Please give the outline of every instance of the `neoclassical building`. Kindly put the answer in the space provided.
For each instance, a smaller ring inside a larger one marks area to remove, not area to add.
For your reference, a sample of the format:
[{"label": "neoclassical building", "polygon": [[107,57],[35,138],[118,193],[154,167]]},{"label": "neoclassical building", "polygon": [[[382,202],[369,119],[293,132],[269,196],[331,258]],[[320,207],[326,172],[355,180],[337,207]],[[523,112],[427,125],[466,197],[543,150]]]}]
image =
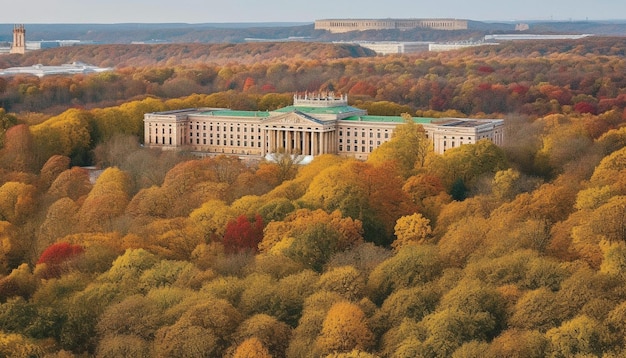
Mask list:
[{"label": "neoclassical building", "polygon": [[323,19],[315,21],[314,29],[319,30],[326,30],[332,33],[342,33],[352,31],[379,30],[391,30],[393,29],[406,30],[418,28],[423,28],[437,30],[464,30],[468,29],[468,21],[460,19]]},{"label": "neoclassical building", "polygon": [[[371,152],[391,139],[395,127],[405,121],[399,116],[370,116],[366,111],[348,105],[347,96],[322,95],[318,94],[294,95],[293,105],[271,111],[242,111],[218,108],[196,108],[144,114],[144,146],[166,150],[187,149],[200,155],[223,154],[262,158],[269,154],[283,150],[308,156],[314,156],[327,153],[366,159]],[[413,118],[414,122],[421,124],[432,142],[435,153],[443,153],[448,149],[475,142],[482,139],[488,139],[499,145],[504,143],[503,123],[502,119]]]}]

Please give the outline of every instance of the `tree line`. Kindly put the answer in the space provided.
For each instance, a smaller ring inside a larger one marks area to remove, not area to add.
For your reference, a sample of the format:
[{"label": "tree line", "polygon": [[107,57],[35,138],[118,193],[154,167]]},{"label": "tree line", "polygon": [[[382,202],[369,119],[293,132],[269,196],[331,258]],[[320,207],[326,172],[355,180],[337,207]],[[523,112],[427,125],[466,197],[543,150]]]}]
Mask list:
[{"label": "tree line", "polygon": [[[115,72],[70,77],[54,76],[41,78],[20,76],[0,79],[0,103],[7,111],[20,112],[24,111],[58,113],[69,106],[78,107],[107,106],[146,96],[172,98],[232,90],[249,94],[287,93],[327,90],[348,94],[354,102],[388,101],[407,106],[413,111],[452,110],[468,115],[507,113],[520,113],[535,117],[553,113],[588,113],[599,114],[616,108],[623,111],[625,101],[620,90],[624,85],[623,39],[603,38],[589,38],[579,41],[518,43],[513,42],[497,46],[487,46],[446,53],[371,57],[371,52],[358,46],[297,43],[277,43],[203,45],[199,44],[140,46],[120,45],[94,46],[46,50],[22,59],[22,64],[32,64],[36,61],[57,64],[78,60],[102,66],[116,66]],[[256,109],[249,106],[239,109]]]}]

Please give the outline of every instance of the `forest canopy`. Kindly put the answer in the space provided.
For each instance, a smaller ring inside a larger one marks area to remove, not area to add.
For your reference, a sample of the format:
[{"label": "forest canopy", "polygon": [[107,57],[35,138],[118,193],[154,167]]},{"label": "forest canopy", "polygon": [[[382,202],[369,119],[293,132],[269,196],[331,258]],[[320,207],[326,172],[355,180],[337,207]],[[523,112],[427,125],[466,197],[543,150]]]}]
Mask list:
[{"label": "forest canopy", "polygon": [[[63,357],[79,356],[374,357],[518,357],[623,356],[626,352],[626,229],[626,116],[626,78],[623,40],[587,39],[568,48],[561,44],[512,44],[441,54],[355,58],[273,60],[222,64],[200,63],[122,67],[106,74],[43,78],[19,77],[0,79],[0,93],[4,109],[0,111],[0,356]],[[400,125],[388,145],[381,146],[365,161],[331,155],[316,156],[310,164],[301,165],[295,160],[246,162],[229,156],[198,158],[184,152],[155,151],[142,146],[143,113],[196,106],[267,110],[289,105],[294,91],[331,90],[348,94],[350,102],[373,113],[439,117],[501,117],[505,120],[507,144],[499,147],[486,140],[434,154],[424,144],[423,128],[411,122]]]}]

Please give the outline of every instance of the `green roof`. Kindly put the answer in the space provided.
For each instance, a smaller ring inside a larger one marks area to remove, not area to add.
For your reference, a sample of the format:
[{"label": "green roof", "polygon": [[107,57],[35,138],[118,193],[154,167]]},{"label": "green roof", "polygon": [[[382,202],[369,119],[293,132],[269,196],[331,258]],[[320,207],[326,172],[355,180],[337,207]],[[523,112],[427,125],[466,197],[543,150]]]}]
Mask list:
[{"label": "green roof", "polygon": [[212,111],[201,112],[200,115],[209,116],[232,117],[260,117],[265,118],[270,116],[270,113],[265,111],[250,111],[228,110],[216,110]]},{"label": "green roof", "polygon": [[299,106],[295,106],[291,105],[291,106],[284,107],[276,110],[276,112],[281,112],[286,113],[295,111],[299,111],[305,113],[314,115],[317,114],[331,114],[335,115],[343,113],[348,113],[352,112],[361,111],[360,109],[350,106],[321,107]]},{"label": "green roof", "polygon": [[[403,117],[399,116],[382,116],[367,115],[363,116],[352,116],[342,119],[345,121],[353,121],[374,122],[399,123],[405,122],[404,121]],[[412,117],[413,121],[418,124],[430,124],[435,118]]]}]

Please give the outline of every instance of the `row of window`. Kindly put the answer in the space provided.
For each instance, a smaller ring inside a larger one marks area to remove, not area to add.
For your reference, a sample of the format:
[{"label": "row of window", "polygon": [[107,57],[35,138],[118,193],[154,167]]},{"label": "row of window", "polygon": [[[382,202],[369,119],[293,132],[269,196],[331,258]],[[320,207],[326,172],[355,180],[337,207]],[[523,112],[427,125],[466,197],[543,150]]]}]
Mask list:
[{"label": "row of window", "polygon": [[[242,146],[242,142],[238,140],[237,141],[231,140],[230,141],[217,139],[214,143],[214,139],[209,139],[208,144],[211,145],[225,145],[236,146]],[[255,147],[255,142],[257,147],[261,147],[261,142],[247,141],[243,141],[243,147]],[[200,138],[196,138],[195,144],[198,145],[202,144],[203,145],[207,145],[207,139],[203,138],[201,144]],[[189,138],[189,144],[194,144],[193,138]]]},{"label": "row of window", "polygon": [[[229,124],[229,126],[225,125],[220,125],[219,123],[215,125],[211,124],[208,127],[210,132],[214,130],[218,131],[222,131],[226,132],[228,128],[232,132],[241,132],[242,128],[238,123],[236,127],[232,124]],[[190,123],[189,129],[194,131],[194,124],[196,130],[200,130],[200,123]],[[243,132],[248,132],[248,128],[247,124],[243,124]],[[206,122],[202,122],[202,130],[207,130]],[[256,130],[259,134],[261,131],[261,127],[257,126]],[[255,127],[251,127],[249,132],[254,132]]]},{"label": "row of window", "polygon": [[[223,135],[223,137],[220,137],[220,133],[216,133],[216,138],[221,138],[228,139],[226,138],[235,139],[235,137],[235,135],[231,134],[230,135],[226,134]],[[245,140],[250,139],[254,139],[255,135],[250,135],[248,139],[248,135],[243,135],[243,139]],[[199,133],[199,132],[195,134],[197,135],[195,136],[200,137],[200,134],[202,134],[202,137],[207,137],[207,133]],[[209,133],[209,137],[212,138],[214,137],[214,133]],[[241,139],[241,135],[237,134],[236,139],[237,139]],[[257,136],[257,140],[261,140],[261,136]],[[193,131],[190,135],[190,137],[194,137]]]},{"label": "row of window", "polygon": [[[359,144],[359,142],[356,138],[352,143],[355,144]],[[346,140],[346,144],[351,144],[351,141],[352,140],[348,139]],[[369,145],[373,145],[374,143],[374,141],[373,140],[369,140]],[[380,147],[381,141],[376,141],[376,145]],[[361,144],[364,145],[366,144],[366,140],[361,140]],[[340,138],[339,141],[340,144],[343,143],[343,139]]]},{"label": "row of window", "polygon": [[[355,131],[355,132],[350,132],[348,129],[346,132],[346,137],[350,137],[352,133],[353,133],[355,137],[358,137],[359,132]],[[386,129],[385,131],[384,136],[385,140],[389,138],[389,133]],[[374,134],[371,128],[369,132],[369,137],[372,138],[374,137]],[[380,132],[376,132],[376,138],[380,138],[383,137]],[[366,132],[364,131],[360,131],[361,135],[361,137],[366,137]],[[344,133],[343,134],[343,130],[339,130],[339,137],[342,137]]]},{"label": "row of window", "polygon": [[[366,148],[365,146],[361,146],[359,152],[359,146],[357,145],[352,146],[348,145],[346,146],[345,147],[345,152],[355,152],[370,153],[373,151],[373,147],[370,146],[368,152],[366,152]],[[340,152],[344,152],[344,146],[340,144],[339,146],[339,150]]]}]

